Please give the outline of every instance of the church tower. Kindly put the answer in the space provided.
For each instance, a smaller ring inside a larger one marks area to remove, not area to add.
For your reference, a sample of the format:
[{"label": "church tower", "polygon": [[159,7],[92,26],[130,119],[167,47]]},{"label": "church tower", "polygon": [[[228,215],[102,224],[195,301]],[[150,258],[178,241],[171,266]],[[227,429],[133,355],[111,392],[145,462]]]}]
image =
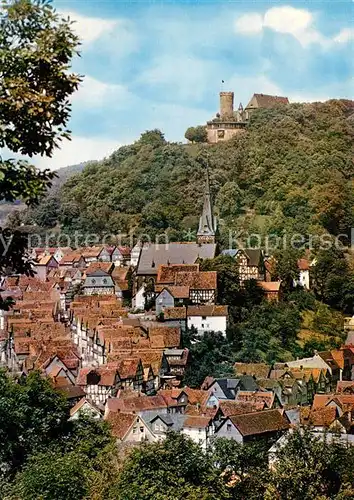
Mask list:
[{"label": "church tower", "polygon": [[209,175],[208,166],[206,169],[206,185],[204,194],[204,198],[202,214],[199,221],[199,226],[197,234],[197,244],[213,243],[214,245],[216,238],[217,222],[216,218],[213,214],[211,195],[210,190]]}]

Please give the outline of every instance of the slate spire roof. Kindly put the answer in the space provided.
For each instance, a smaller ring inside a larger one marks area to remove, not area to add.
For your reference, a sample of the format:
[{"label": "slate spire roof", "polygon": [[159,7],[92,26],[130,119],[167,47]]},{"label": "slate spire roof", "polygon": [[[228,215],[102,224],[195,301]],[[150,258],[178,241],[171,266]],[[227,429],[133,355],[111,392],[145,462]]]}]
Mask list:
[{"label": "slate spire roof", "polygon": [[213,211],[211,197],[210,189],[209,172],[207,167],[206,170],[206,185],[204,194],[204,198],[203,209],[202,214],[200,218],[198,231],[197,236],[215,236],[217,225],[216,217],[214,216]]}]

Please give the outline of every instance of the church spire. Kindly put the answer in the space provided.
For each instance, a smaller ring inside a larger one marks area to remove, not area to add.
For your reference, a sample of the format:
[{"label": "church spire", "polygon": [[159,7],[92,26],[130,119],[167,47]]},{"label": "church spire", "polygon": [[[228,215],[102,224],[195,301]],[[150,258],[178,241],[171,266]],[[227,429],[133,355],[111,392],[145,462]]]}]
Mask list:
[{"label": "church spire", "polygon": [[199,226],[197,234],[197,241],[199,244],[206,243],[215,243],[215,240],[217,225],[216,217],[214,217],[211,197],[208,165],[206,165],[206,183],[204,195],[203,208],[202,214],[199,221]]}]

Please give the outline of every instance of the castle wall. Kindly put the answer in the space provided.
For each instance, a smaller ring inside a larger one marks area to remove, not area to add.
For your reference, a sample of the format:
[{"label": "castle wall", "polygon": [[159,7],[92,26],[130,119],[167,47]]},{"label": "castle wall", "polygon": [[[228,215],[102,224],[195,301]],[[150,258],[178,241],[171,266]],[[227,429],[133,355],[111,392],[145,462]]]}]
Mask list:
[{"label": "castle wall", "polygon": [[213,123],[207,125],[207,137],[208,143],[216,143],[226,141],[230,139],[236,135],[242,133],[244,127],[239,124],[231,124]]}]

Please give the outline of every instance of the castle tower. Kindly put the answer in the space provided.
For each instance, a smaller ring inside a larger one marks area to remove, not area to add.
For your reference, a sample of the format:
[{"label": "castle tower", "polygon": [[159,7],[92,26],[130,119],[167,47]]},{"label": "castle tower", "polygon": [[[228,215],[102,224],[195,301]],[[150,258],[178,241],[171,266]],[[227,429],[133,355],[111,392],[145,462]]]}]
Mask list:
[{"label": "castle tower", "polygon": [[200,218],[198,231],[197,234],[197,243],[200,244],[211,243],[215,243],[216,232],[217,228],[217,222],[216,218],[213,214],[213,211],[211,198],[208,166],[206,169],[206,185],[204,194],[204,198],[202,214]]},{"label": "castle tower", "polygon": [[223,119],[227,118],[231,118],[233,116],[234,108],[234,93],[232,92],[220,92],[220,117]]}]

